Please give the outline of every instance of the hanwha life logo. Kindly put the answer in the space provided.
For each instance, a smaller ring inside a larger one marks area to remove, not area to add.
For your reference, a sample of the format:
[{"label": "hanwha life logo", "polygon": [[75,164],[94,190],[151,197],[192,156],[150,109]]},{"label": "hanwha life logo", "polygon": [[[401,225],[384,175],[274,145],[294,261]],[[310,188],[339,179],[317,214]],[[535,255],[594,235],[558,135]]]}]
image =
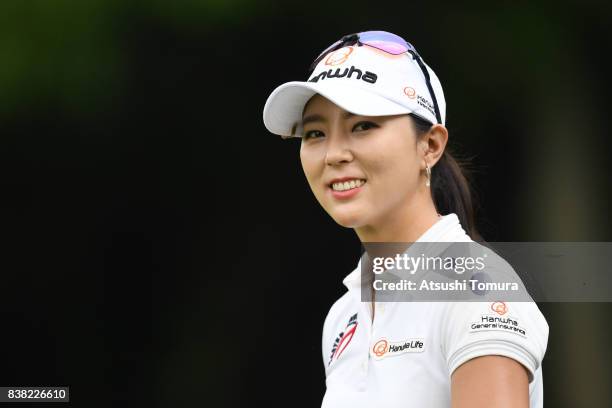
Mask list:
[{"label": "hanwha life logo", "polygon": [[416,96],[416,91],[414,88],[410,87],[405,87],[403,90],[404,94],[409,97],[407,98],[414,99]]},{"label": "hanwha life logo", "polygon": [[344,63],[348,59],[349,55],[353,52],[353,46],[348,46],[335,51],[330,54],[325,61],[325,65],[335,66]]},{"label": "hanwha life logo", "polygon": [[495,312],[500,315],[502,315],[506,314],[508,310],[507,306],[504,302],[498,301],[491,303],[491,309]]},{"label": "hanwha life logo", "polygon": [[374,359],[378,360],[389,357],[398,356],[407,353],[420,353],[425,351],[425,338],[410,338],[405,340],[395,342],[384,339],[379,340],[372,346],[371,354]]},{"label": "hanwha life logo", "polygon": [[384,356],[388,349],[388,343],[386,340],[382,339],[377,342],[374,345],[372,350],[374,354],[376,357],[380,357]]}]

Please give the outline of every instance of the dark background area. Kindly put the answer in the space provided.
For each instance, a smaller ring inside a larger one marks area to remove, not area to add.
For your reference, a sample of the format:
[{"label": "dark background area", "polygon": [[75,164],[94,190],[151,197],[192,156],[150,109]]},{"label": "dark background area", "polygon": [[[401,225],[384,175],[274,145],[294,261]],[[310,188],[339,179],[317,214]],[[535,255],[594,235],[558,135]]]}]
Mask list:
[{"label": "dark background area", "polygon": [[[267,133],[261,112],[269,92],[285,81],[307,79],[307,67],[320,51],[344,34],[371,29],[392,31],[412,42],[441,79],[445,91],[451,148],[472,160],[474,185],[483,206],[478,221],[487,241],[612,241],[610,217],[610,136],[608,131],[612,8],[604,2],[522,2],[417,3],[234,1],[8,1],[0,4],[0,256],[1,386],[70,385],[72,406],[103,407],[141,403],[156,407],[277,405],[319,406],[325,387],[320,345],[323,320],[331,304],[343,293],[342,280],[357,264],[361,246],[353,231],[337,226],[317,203],[306,182],[298,157],[299,143]],[[610,303],[541,303],[551,328],[544,365],[546,407],[611,406]]]}]

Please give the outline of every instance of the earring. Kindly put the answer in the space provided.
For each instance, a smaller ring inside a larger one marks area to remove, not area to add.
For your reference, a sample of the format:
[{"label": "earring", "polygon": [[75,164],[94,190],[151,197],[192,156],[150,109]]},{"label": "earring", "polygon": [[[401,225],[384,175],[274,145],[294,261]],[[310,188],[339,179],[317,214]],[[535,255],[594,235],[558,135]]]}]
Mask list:
[{"label": "earring", "polygon": [[428,187],[430,186],[431,178],[431,170],[427,162],[426,163],[426,171],[427,177],[425,185]]}]

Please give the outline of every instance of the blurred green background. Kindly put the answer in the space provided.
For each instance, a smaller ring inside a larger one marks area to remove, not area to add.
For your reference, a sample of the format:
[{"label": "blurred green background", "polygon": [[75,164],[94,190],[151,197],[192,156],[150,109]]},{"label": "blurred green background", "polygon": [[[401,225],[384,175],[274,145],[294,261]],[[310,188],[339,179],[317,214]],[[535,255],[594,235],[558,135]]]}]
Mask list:
[{"label": "blurred green background", "polygon": [[[3,363],[0,385],[70,385],[72,405],[94,407],[144,402],[152,406],[255,406],[290,401],[293,406],[318,406],[324,389],[320,342],[323,318],[342,290],[341,280],[357,263],[360,245],[354,234],[335,225],[317,204],[306,183],[298,159],[299,142],[282,140],[266,132],[261,116],[266,97],[279,83],[307,78],[307,67],[317,54],[342,35],[374,28],[395,32],[410,41],[439,76],[445,89],[451,147],[472,160],[473,181],[482,206],[478,223],[487,241],[610,241],[610,138],[608,132],[612,6],[598,1],[419,3],[395,2],[283,2],[276,0],[155,1],[7,1],[0,4],[0,159],[2,254]],[[540,304],[551,328],[544,369],[546,407],[608,407],[612,396],[610,304]]]}]

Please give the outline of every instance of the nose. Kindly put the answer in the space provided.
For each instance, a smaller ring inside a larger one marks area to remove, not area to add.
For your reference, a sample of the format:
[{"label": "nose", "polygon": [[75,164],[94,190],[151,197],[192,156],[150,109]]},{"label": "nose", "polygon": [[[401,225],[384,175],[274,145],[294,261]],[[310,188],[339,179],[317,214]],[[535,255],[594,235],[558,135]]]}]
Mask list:
[{"label": "nose", "polygon": [[334,134],[330,134],[327,141],[327,149],[325,157],[325,161],[326,165],[333,166],[343,163],[348,163],[353,160],[353,155],[348,138],[340,132],[334,132]]}]

